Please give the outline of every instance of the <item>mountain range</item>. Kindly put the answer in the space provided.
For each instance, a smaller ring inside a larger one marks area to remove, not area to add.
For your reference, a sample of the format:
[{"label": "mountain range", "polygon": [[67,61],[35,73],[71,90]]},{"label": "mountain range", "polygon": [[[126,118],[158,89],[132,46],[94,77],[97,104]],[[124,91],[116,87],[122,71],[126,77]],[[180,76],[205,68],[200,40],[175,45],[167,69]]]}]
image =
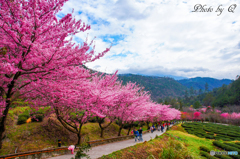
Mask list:
[{"label": "mountain range", "polygon": [[212,78],[206,77],[195,77],[197,78],[184,79],[178,80],[178,82],[185,86],[189,88],[194,87],[192,88],[198,90],[200,89],[205,90],[205,85],[207,82],[208,86],[208,90],[211,91],[214,89],[212,88],[217,88],[222,86],[224,84],[228,85],[233,81],[229,79],[224,79],[220,80]]},{"label": "mountain range", "polygon": [[[145,87],[145,91],[149,91],[150,94],[153,101],[157,101],[159,98],[172,97],[183,97],[185,93],[186,89],[188,92],[190,88],[193,87],[193,89],[197,90],[202,89],[204,92],[205,88],[205,84],[208,83],[208,87],[210,92],[213,88],[217,88],[222,86],[223,84],[228,85],[233,81],[229,79],[224,79],[220,80],[212,78],[206,77],[199,77],[186,79],[176,80],[174,78],[168,77],[162,77],[136,74],[132,74],[128,73],[130,74],[118,74],[118,80],[122,80],[124,85],[125,84],[130,81],[139,85]],[[93,72],[97,72],[97,71],[90,69]],[[84,68],[89,69],[85,65]],[[100,71],[99,74],[101,73]]]},{"label": "mountain range", "polygon": [[176,80],[172,78],[168,77],[147,76],[130,74],[118,74],[118,79],[123,81],[123,85],[130,81],[135,82],[141,86],[144,86],[146,91],[149,91],[151,95],[152,100],[157,101],[158,98],[163,98],[171,96],[172,97],[183,97],[185,93],[186,89],[188,91],[192,86],[194,90],[198,90],[200,89],[205,90],[205,84],[208,83],[208,87],[210,92],[213,88],[217,88],[220,87],[224,84],[229,85],[232,81],[233,80],[226,79],[220,80],[212,78],[207,77],[201,78],[203,77],[190,78],[188,79]]}]

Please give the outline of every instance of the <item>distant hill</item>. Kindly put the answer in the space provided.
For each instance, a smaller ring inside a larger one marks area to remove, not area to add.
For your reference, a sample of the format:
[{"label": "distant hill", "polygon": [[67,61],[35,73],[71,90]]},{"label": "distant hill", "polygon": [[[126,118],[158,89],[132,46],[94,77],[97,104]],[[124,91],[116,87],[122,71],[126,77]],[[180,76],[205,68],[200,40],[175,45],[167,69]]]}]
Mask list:
[{"label": "distant hill", "polygon": [[136,82],[138,84],[145,87],[145,90],[150,92],[152,100],[157,101],[158,98],[162,98],[169,97],[169,96],[176,97],[183,96],[185,91],[187,88],[172,78],[166,77],[147,76],[136,75],[132,74],[119,74],[118,77],[119,80],[122,80],[124,85],[128,82],[130,81],[134,83]]},{"label": "distant hill", "polygon": [[[219,80],[217,79],[205,77],[203,78],[199,77],[187,79],[177,80],[177,81],[172,78],[168,77],[149,76],[145,75],[141,75],[137,74],[138,75],[130,74],[118,74],[118,80],[122,80],[124,85],[125,84],[130,81],[134,83],[136,83],[135,82],[141,86],[145,87],[145,91],[149,91],[151,95],[152,100],[157,101],[159,97],[160,98],[163,98],[171,96],[172,97],[183,97],[185,93],[185,91],[192,87],[197,90],[200,89],[204,90],[206,82],[208,83],[209,90],[210,92],[213,88],[217,88],[220,87],[224,84],[229,85],[232,81],[228,79]],[[97,72],[97,71],[90,69],[85,66],[83,67],[90,70],[93,72]],[[101,74],[101,72],[98,73]]]},{"label": "distant hill", "polygon": [[178,80],[177,81],[188,88],[194,87],[193,88],[198,90],[200,89],[205,90],[205,84],[208,83],[209,92],[210,91],[214,90],[213,89],[213,88],[217,88],[222,86],[224,84],[228,85],[233,81],[229,79],[224,79],[220,80],[212,78],[206,77],[197,77],[195,78],[194,78]]},{"label": "distant hill", "polygon": [[176,80],[187,79],[187,77],[178,76],[168,75],[161,74],[149,75],[141,74],[137,73],[136,75],[148,76],[157,77],[168,77],[172,78]]},{"label": "distant hill", "polygon": [[213,104],[217,106],[224,107],[222,106],[231,105],[236,105],[240,106],[240,78],[238,78],[229,85],[227,86],[223,86],[210,93],[212,93],[215,98],[214,99],[212,103]]}]

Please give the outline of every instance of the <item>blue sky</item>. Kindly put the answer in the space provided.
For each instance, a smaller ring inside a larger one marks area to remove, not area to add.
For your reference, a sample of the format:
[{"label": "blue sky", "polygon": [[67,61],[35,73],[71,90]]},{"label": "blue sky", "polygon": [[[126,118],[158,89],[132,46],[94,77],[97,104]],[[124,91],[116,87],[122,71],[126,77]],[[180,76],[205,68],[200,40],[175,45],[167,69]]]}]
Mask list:
[{"label": "blue sky", "polygon": [[[102,52],[106,48],[112,46],[110,51],[103,57],[86,65],[89,67],[103,72],[112,73],[118,70],[118,73],[127,73],[153,75],[168,75],[186,77],[211,77],[220,79],[224,78],[233,79],[240,74],[239,70],[240,66],[240,25],[239,21],[240,17],[240,6],[239,1],[235,0],[223,1],[225,0],[201,0],[201,2],[197,2],[193,0],[184,1],[178,0],[115,0],[90,0],[86,1],[70,0],[63,6],[63,10],[57,14],[57,18],[61,18],[68,13],[71,13],[74,7],[74,15],[77,20],[81,19],[85,23],[91,25],[91,30],[77,34],[74,40],[77,43],[82,43],[88,37],[89,43],[93,38],[96,46],[95,49],[96,53]],[[213,8],[213,12],[192,12],[196,3]],[[235,3],[237,6],[233,13],[228,11],[228,7]],[[222,5],[223,11],[218,17],[219,13],[215,12],[219,5]]]}]

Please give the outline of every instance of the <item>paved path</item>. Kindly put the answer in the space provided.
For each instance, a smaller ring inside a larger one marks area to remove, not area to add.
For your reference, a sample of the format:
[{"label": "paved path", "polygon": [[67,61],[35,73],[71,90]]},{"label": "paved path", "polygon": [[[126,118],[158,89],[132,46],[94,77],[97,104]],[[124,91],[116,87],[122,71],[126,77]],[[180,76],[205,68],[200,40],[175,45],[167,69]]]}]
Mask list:
[{"label": "paved path", "polygon": [[[103,145],[95,146],[97,147],[92,147],[90,151],[88,153],[91,159],[96,159],[104,155],[106,155],[118,150],[124,149],[124,148],[135,145],[137,143],[142,143],[140,142],[135,142],[135,139],[131,139],[127,140],[111,143]],[[163,133],[161,131],[157,131],[157,130],[152,133],[149,133],[143,134],[143,141],[148,141],[152,138],[153,140],[156,136],[157,135],[162,135],[166,130],[166,128],[165,128]],[[73,154],[68,154],[55,157],[49,158],[50,159],[70,159],[75,156],[76,152]]]}]

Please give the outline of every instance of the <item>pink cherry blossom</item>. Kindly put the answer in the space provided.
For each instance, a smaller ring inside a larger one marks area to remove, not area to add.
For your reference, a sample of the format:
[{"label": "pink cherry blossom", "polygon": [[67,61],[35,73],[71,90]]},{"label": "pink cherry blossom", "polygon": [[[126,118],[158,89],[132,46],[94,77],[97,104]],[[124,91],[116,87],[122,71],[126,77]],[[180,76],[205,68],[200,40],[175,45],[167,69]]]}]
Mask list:
[{"label": "pink cherry blossom", "polygon": [[[6,48],[6,54],[0,52],[0,92],[1,96],[0,101],[0,116],[1,120],[0,125],[0,150],[2,146],[2,140],[5,129],[5,123],[11,103],[22,95],[31,94],[31,90],[24,88],[29,85],[37,85],[41,83],[44,85],[51,83],[50,89],[55,83],[57,86],[59,81],[54,78],[60,74],[64,77],[69,77],[69,71],[73,78],[79,74],[83,74],[85,70],[79,70],[77,67],[100,58],[108,52],[110,48],[108,48],[101,53],[96,54],[91,41],[88,45],[87,40],[81,45],[74,44],[71,37],[80,32],[83,32],[90,29],[90,26],[85,24],[80,20],[75,20],[71,14],[68,14],[59,20],[57,20],[56,15],[61,9],[64,4],[68,0],[56,0],[46,1],[26,0],[28,1],[18,0],[11,1],[5,0],[0,0],[0,48]],[[57,101],[61,94],[56,91],[55,93],[56,97],[52,99],[52,102]],[[75,69],[80,71],[76,71],[70,72]],[[67,81],[63,84],[68,85]],[[66,103],[66,100],[62,101]]]},{"label": "pink cherry blossom", "polygon": [[229,116],[229,114],[227,113],[222,113],[220,116],[224,118],[228,118]]},{"label": "pink cherry blossom", "polygon": [[201,113],[202,112],[194,112],[194,118],[196,119],[200,119]]}]

